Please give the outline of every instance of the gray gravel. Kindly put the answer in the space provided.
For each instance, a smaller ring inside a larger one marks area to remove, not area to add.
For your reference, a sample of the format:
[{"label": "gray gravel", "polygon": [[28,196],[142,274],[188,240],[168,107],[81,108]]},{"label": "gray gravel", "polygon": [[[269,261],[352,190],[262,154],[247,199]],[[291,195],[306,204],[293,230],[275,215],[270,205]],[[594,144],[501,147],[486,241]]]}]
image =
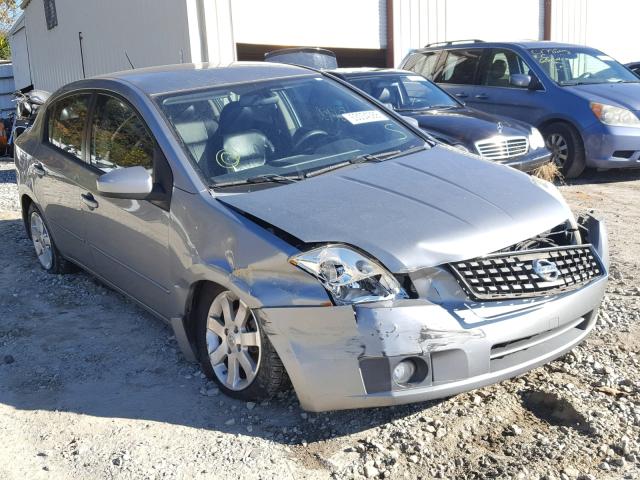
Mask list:
[{"label": "gray gravel", "polygon": [[318,414],[302,412],[292,392],[258,405],[228,399],[192,365],[183,360],[170,330],[128,301],[83,273],[54,277],[40,271],[19,219],[11,165],[0,162],[0,441],[0,479],[45,478],[428,478],[598,479],[640,478],[640,367],[638,322],[640,315],[639,234],[640,175],[596,173],[579,184],[562,187],[567,199],[579,211],[596,206],[609,223],[613,255],[612,278],[596,329],[585,343],[558,361],[516,379],[445,400],[393,408]]}]

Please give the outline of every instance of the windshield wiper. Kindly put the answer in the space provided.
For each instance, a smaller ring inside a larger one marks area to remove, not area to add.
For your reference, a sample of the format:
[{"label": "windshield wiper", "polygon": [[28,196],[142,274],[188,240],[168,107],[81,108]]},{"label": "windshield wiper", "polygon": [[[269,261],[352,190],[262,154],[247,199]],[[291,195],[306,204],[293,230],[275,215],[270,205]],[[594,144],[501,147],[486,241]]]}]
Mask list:
[{"label": "windshield wiper", "polygon": [[378,154],[365,154],[357,156],[347,161],[338,163],[309,172],[304,175],[305,178],[309,178],[351,165],[369,162],[380,162],[426,149],[424,144],[404,150],[395,150],[377,153]]},{"label": "windshield wiper", "polygon": [[219,187],[225,187],[249,184],[268,183],[280,183],[285,184],[294,183],[302,179],[298,176],[285,176],[277,174],[265,174],[240,180],[234,180],[226,182],[212,183],[210,186],[214,188]]}]

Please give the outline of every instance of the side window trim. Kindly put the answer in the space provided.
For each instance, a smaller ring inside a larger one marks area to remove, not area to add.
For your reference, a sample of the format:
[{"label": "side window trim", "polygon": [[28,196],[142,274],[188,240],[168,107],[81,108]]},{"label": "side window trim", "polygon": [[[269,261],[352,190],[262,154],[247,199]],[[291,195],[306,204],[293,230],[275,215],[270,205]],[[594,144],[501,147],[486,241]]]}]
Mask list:
[{"label": "side window trim", "polygon": [[[76,90],[65,93],[54,99],[47,107],[46,114],[41,142],[52,148],[69,159],[83,164],[87,164],[87,154],[85,141],[88,130],[89,120],[92,115],[92,108],[96,93],[88,89]],[[87,114],[83,126],[83,130],[81,138],[82,153],[81,158],[55,145],[50,141],[51,135],[50,129],[52,116],[60,102],[70,97],[79,95],[90,95],[87,108]]]}]

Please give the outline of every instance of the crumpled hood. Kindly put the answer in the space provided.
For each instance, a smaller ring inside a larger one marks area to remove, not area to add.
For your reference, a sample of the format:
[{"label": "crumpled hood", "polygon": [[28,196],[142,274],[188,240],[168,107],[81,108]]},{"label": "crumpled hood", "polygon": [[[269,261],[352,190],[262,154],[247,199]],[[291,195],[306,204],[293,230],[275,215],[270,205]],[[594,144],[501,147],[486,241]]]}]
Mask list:
[{"label": "crumpled hood", "polygon": [[545,231],[565,221],[571,215],[566,204],[532,181],[530,177],[513,169],[440,147],[435,147],[429,150],[375,164],[362,164],[342,169],[295,183],[242,194],[218,196],[220,201],[260,219],[308,243],[325,242],[350,244],[364,250],[384,264],[392,272],[401,273],[488,254]]},{"label": "crumpled hood", "polygon": [[589,101],[593,101],[615,105],[619,105],[634,111],[640,111],[640,83],[609,83],[605,84],[579,85],[574,86],[562,87],[584,98]]},{"label": "crumpled hood", "polygon": [[[493,137],[500,134],[507,136],[528,136],[531,132],[530,128],[515,120],[499,117],[469,108],[457,108],[459,109],[443,110],[438,109],[416,112],[402,112],[402,115],[413,117],[418,121],[420,127],[434,134],[440,134],[450,141],[457,142],[474,149],[475,142]],[[501,130],[497,127],[500,122]]]}]

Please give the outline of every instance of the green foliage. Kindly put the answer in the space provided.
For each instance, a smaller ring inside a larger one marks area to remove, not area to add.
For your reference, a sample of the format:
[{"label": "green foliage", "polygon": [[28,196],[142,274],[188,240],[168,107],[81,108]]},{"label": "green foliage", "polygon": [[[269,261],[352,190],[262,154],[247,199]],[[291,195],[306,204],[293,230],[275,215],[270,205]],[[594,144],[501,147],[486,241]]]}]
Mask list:
[{"label": "green foliage", "polygon": [[11,54],[10,45],[7,37],[5,33],[3,32],[1,33],[0,34],[0,60],[6,60],[11,58]]}]

